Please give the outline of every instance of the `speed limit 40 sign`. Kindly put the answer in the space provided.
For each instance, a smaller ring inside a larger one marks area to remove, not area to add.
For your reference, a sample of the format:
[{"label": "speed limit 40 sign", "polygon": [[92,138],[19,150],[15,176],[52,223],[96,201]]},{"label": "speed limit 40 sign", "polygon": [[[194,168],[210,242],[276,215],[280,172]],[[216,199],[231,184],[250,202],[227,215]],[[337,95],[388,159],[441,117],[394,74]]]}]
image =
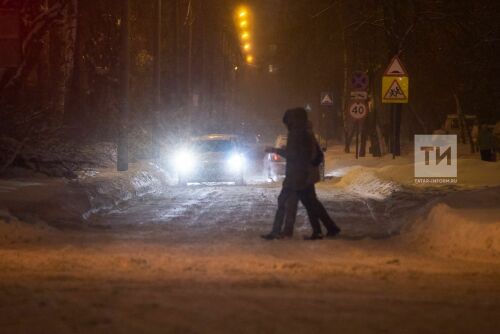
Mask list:
[{"label": "speed limit 40 sign", "polygon": [[352,118],[357,121],[363,119],[367,116],[368,112],[368,106],[366,102],[362,101],[351,101],[349,108],[349,113]]}]

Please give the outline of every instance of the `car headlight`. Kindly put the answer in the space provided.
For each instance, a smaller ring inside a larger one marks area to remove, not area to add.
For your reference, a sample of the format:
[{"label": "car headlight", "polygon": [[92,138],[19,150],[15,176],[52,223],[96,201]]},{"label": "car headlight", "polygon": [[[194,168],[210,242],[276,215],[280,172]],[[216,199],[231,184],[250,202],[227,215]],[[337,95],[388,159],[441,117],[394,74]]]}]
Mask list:
[{"label": "car headlight", "polygon": [[173,161],[173,165],[175,169],[178,173],[187,174],[193,172],[196,166],[196,158],[194,154],[188,150],[181,150],[174,155]]},{"label": "car headlight", "polygon": [[230,156],[228,160],[228,166],[231,172],[241,172],[246,166],[246,160],[244,156],[245,155],[235,153]]}]

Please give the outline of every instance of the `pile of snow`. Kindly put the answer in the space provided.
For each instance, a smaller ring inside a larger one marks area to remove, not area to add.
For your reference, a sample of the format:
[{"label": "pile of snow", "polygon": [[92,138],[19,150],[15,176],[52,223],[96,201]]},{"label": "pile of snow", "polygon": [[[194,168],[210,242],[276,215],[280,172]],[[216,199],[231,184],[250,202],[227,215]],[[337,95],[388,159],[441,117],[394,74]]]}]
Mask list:
[{"label": "pile of snow", "polygon": [[160,194],[165,191],[166,186],[173,184],[174,180],[165,171],[155,164],[148,162],[132,164],[127,172],[118,172],[114,170],[102,170],[94,173],[82,175],[77,181],[76,186],[84,190],[87,195],[90,205],[90,209],[82,215],[84,219],[95,213],[112,209],[118,205],[129,200],[147,195]]},{"label": "pile of snow", "polygon": [[21,222],[31,223],[38,220],[46,222],[52,226],[64,225],[78,223],[88,218],[94,213],[110,210],[123,202],[151,194],[160,194],[172,181],[164,171],[152,163],[144,163],[131,164],[128,172],[117,172],[113,169],[99,169],[82,172],[77,179],[69,181],[61,178],[52,178],[4,181],[0,183],[0,210],[4,210]]},{"label": "pile of snow", "polygon": [[45,223],[35,220],[28,223],[20,221],[7,210],[0,210],[0,245],[5,245],[22,242],[23,243],[28,243],[42,240],[42,239],[55,231]]},{"label": "pile of snow", "polygon": [[435,255],[447,257],[500,262],[500,209],[498,205],[500,201],[500,188],[493,188],[453,193],[426,207],[427,215],[417,220],[403,231],[403,239],[409,242],[418,249]]},{"label": "pile of snow", "polygon": [[376,170],[372,168],[361,167],[356,167],[342,170],[338,175],[342,175],[341,180],[335,184],[336,187],[341,188],[346,191],[360,195],[365,198],[369,198],[381,200],[389,196],[394,192],[400,190],[400,187],[397,183],[390,180],[384,180],[376,175]]},{"label": "pile of snow", "polygon": [[[470,188],[490,186],[500,186],[500,163],[485,162],[478,159],[470,159],[458,159],[457,176],[458,182],[455,186],[462,188]],[[438,187],[442,185],[438,184],[414,184],[414,163],[408,163],[406,164],[392,165],[376,168],[376,175],[383,179],[407,186],[430,187]]]},{"label": "pile of snow", "polygon": [[[366,173],[385,181],[391,182],[402,186],[424,188],[430,187],[434,188],[443,186],[440,184],[416,184],[414,180],[414,164],[413,151],[410,149],[406,150],[408,153],[395,159],[390,155],[386,155],[382,157],[373,157],[369,155],[356,159],[353,153],[348,154],[343,152],[343,148],[339,146],[333,146],[328,151],[326,155],[326,175],[336,177],[340,176],[351,179],[350,183],[355,182],[363,183],[367,180],[362,180],[356,181],[354,178]],[[475,154],[460,154],[458,160],[458,183],[454,185],[460,188],[470,188],[490,186],[500,186],[500,163],[480,161],[478,153]]]}]

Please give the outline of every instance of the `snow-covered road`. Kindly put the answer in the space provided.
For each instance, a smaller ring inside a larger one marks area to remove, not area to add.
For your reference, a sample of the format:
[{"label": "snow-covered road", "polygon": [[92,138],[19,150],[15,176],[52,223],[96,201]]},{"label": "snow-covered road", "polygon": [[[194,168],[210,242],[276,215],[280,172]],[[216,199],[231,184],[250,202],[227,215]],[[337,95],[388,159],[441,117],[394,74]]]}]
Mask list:
[{"label": "snow-covered road", "polygon": [[[215,242],[224,242],[252,240],[269,231],[276,207],[276,201],[280,188],[280,183],[253,182],[247,186],[240,186],[221,184],[201,184],[184,187],[172,187],[159,196],[149,196],[129,202],[106,214],[94,216],[89,222],[90,227],[119,231],[136,230],[142,238],[147,232],[156,237],[160,236],[171,242]],[[343,230],[342,239],[384,238],[397,234],[402,225],[409,220],[413,212],[424,204],[438,196],[439,192],[412,192],[403,190],[391,193],[382,199],[373,198],[335,188],[336,180],[330,180],[318,186],[318,195],[331,215]],[[296,229],[296,239],[308,234],[310,230],[305,210],[301,207],[298,214]]]},{"label": "snow-covered road", "polygon": [[343,231],[341,237],[335,240],[305,241],[301,237],[310,233],[306,212],[300,208],[294,240],[264,241],[259,236],[270,230],[280,184],[253,180],[246,186],[216,184],[169,187],[161,194],[153,194],[123,202],[111,211],[94,214],[83,224],[56,224],[58,230],[0,248],[0,333],[359,333],[495,333],[500,325],[500,270],[497,263],[459,260],[422,253],[398,235],[402,228],[422,215],[422,208],[428,203],[445,195],[443,189],[408,189],[366,174],[355,174],[355,183],[334,177],[318,185],[318,195]]}]

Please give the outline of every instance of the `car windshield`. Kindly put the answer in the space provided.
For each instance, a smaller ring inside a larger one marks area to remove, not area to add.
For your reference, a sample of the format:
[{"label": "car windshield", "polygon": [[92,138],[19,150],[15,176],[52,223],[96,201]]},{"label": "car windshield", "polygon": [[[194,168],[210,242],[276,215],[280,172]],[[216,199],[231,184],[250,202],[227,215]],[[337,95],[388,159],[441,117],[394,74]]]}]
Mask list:
[{"label": "car windshield", "polygon": [[229,140],[202,140],[195,142],[194,146],[198,150],[204,152],[223,152],[230,151],[233,147],[232,142]]}]

